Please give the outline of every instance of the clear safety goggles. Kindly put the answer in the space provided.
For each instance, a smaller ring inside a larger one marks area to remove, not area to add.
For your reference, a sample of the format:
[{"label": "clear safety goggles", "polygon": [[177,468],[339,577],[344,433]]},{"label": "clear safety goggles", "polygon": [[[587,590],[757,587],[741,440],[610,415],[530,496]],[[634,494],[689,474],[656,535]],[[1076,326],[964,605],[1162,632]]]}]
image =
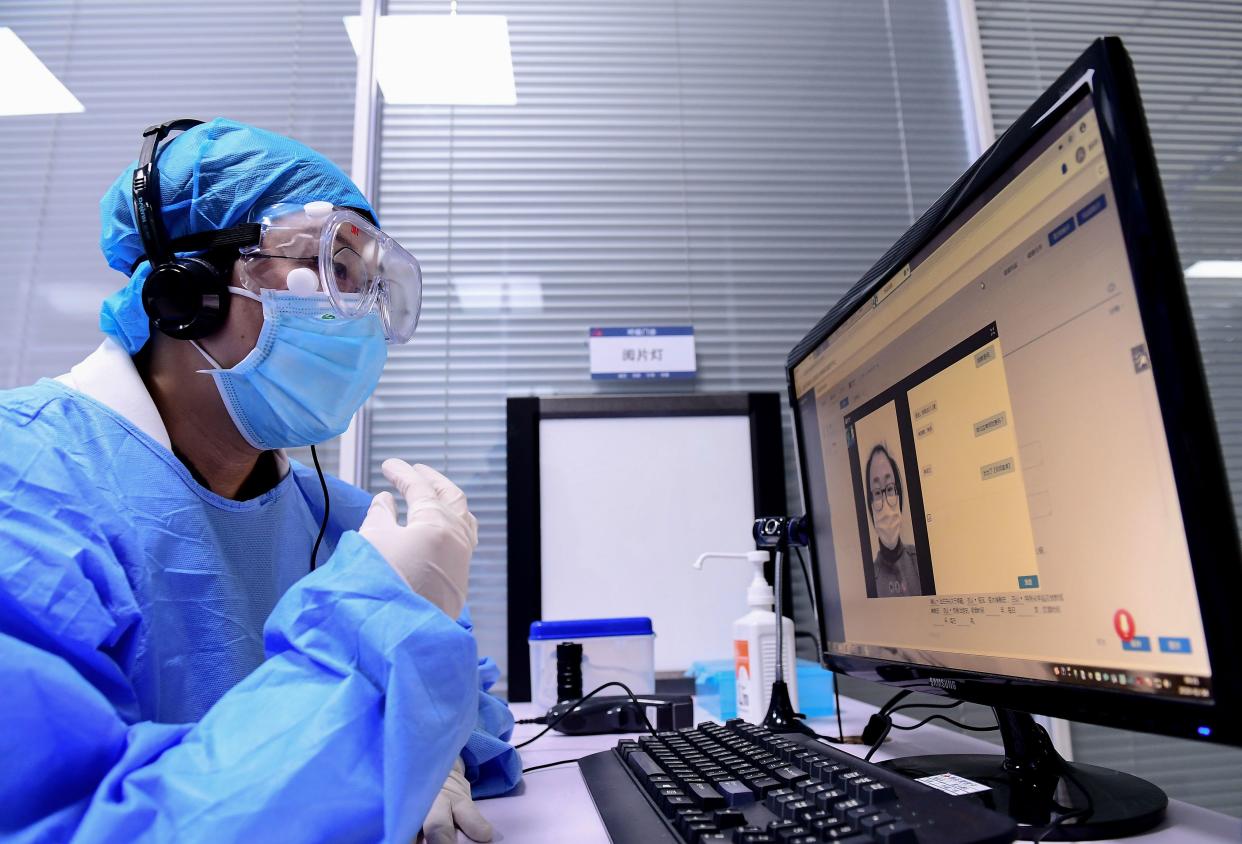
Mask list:
[{"label": "clear safety goggles", "polygon": [[242,286],[257,293],[262,288],[286,289],[301,295],[325,293],[338,316],[349,320],[377,311],[389,344],[406,343],[414,333],[420,315],[422,290],[421,269],[416,259],[389,236],[357,212],[320,201],[303,204],[282,203],[255,210],[250,221],[261,226],[258,243],[240,249],[240,279]]}]

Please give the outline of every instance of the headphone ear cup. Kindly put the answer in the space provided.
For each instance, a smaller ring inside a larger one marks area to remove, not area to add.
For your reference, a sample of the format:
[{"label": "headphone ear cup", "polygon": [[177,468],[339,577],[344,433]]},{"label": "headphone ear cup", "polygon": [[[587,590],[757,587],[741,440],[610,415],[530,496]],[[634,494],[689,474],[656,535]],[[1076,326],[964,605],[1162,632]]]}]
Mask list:
[{"label": "headphone ear cup", "polygon": [[227,289],[227,279],[216,267],[204,259],[191,257],[187,258],[175,258],[172,262],[153,268],[144,284],[142,295],[143,307],[155,328],[170,337],[183,340],[197,340],[215,333],[227,318],[231,297]]}]

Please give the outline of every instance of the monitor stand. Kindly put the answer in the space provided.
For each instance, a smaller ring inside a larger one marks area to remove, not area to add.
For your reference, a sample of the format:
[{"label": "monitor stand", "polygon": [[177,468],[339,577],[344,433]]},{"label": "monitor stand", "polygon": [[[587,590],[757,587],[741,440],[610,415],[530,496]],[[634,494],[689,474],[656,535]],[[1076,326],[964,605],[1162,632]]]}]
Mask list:
[{"label": "monitor stand", "polygon": [[[1092,840],[1121,837],[1148,830],[1163,820],[1168,800],[1163,791],[1150,782],[1122,772],[1096,766],[1065,761],[1054,748],[1046,731],[1028,713],[994,708],[1004,744],[1004,755],[933,755],[898,758],[880,764],[911,778],[952,773],[986,786],[991,790],[973,795],[991,809],[1007,814],[1020,824],[1018,838],[1032,840]],[[1050,830],[1053,821],[1069,812],[1075,813]]]}]

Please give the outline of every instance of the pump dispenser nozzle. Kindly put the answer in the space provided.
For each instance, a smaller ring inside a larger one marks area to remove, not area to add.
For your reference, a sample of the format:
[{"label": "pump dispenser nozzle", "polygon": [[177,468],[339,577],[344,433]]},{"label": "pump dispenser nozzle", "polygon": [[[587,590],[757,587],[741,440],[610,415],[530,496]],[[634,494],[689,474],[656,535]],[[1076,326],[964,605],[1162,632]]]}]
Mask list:
[{"label": "pump dispenser nozzle", "polygon": [[695,568],[701,570],[705,561],[709,559],[743,559],[754,565],[754,575],[747,591],[747,602],[750,607],[768,610],[772,610],[775,603],[775,596],[771,586],[764,577],[763,567],[769,560],[769,551],[754,550],[744,553],[718,552],[708,552],[700,555],[691,565]]}]

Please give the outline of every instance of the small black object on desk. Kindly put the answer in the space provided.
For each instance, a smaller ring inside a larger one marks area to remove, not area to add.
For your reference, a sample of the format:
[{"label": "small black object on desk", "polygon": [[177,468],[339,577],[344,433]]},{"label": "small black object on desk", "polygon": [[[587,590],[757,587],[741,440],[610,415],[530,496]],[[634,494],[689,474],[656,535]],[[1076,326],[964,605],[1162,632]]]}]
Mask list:
[{"label": "small black object on desk", "polygon": [[607,733],[627,733],[645,731],[644,712],[656,730],[661,732],[693,727],[693,701],[689,695],[651,695],[637,694],[632,698],[628,696],[593,697],[581,703],[575,700],[563,701],[554,706],[538,722],[550,725],[559,732],[570,735],[583,735]]}]

